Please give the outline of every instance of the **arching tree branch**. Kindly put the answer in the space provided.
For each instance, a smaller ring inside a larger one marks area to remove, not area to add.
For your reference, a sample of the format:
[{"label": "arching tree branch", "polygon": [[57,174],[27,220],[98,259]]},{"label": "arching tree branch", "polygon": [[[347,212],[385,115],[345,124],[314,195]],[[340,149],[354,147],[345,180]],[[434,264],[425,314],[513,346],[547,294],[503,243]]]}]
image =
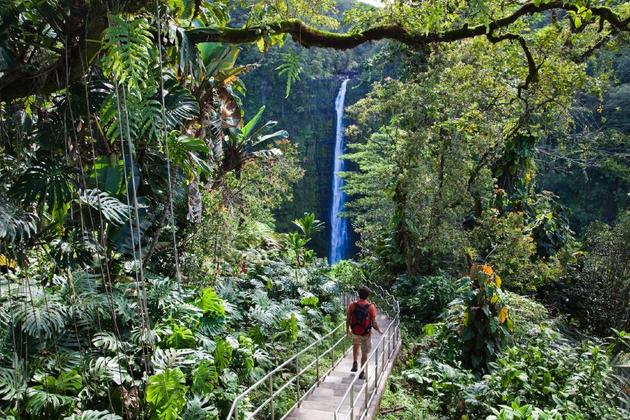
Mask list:
[{"label": "arching tree branch", "polygon": [[527,89],[530,85],[538,80],[538,67],[531,52],[528,47],[526,41],[522,36],[510,33],[496,36],[491,32],[487,34],[488,40],[493,43],[498,43],[505,40],[517,41],[520,45],[526,57],[528,66],[528,74],[524,82],[518,86],[518,96],[521,97],[522,91]]},{"label": "arching tree branch", "polygon": [[[578,12],[578,7],[560,0],[553,0],[543,4],[526,3],[507,16],[493,21],[487,25],[463,26],[449,30],[429,33],[413,32],[400,25],[383,25],[374,27],[358,33],[334,33],[321,30],[296,19],[290,19],[265,26],[240,28],[222,27],[193,29],[186,32],[191,43],[218,42],[238,44],[254,42],[264,36],[279,34],[287,34],[304,47],[317,47],[339,49],[350,49],[367,42],[385,39],[398,41],[418,50],[430,44],[452,42],[479,36],[487,36],[491,40],[511,39],[519,42],[524,50],[528,61],[529,75],[525,87],[535,79],[535,64],[522,37],[515,35],[493,35],[498,34],[522,17],[556,9],[560,10]],[[82,78],[86,64],[98,53],[98,43],[107,25],[107,0],[73,0],[64,35],[68,42],[67,49],[55,61],[41,69],[27,69],[19,66],[0,75],[0,101],[7,101],[37,93],[47,94],[63,88],[67,80],[72,82]],[[623,19],[609,7],[590,7],[593,16],[599,18],[600,29],[605,21],[616,32],[630,31],[630,18]],[[125,12],[134,12],[146,7],[150,13],[154,2],[147,0],[130,0],[121,4]],[[69,62],[66,69],[66,54]]]},{"label": "arching tree branch", "polygon": [[[512,24],[522,17],[555,9],[578,12],[576,5],[566,4],[561,0],[556,0],[551,2],[537,6],[533,3],[527,3],[508,16],[491,22],[487,26],[483,24],[470,27],[466,24],[458,28],[440,32],[418,33],[409,31],[400,25],[383,25],[374,27],[358,33],[343,34],[328,32],[315,28],[296,19],[292,19],[274,23],[264,27],[232,28],[203,28],[193,29],[187,32],[189,40],[194,43],[207,42],[242,43],[254,42],[262,36],[280,34],[290,34],[294,41],[306,47],[317,47],[339,49],[350,49],[367,42],[385,39],[395,40],[414,48],[418,48],[430,44],[452,42],[493,33]],[[630,17],[622,20],[612,9],[605,7],[592,7],[592,14],[607,22],[615,29],[621,31],[629,31]]]}]

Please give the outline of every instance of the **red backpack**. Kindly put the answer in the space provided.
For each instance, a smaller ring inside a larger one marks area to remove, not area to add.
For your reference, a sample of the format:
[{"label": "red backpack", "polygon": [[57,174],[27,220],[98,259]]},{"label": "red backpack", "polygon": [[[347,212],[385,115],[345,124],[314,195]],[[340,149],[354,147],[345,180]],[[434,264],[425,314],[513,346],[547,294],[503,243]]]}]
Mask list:
[{"label": "red backpack", "polygon": [[353,312],[351,318],[351,329],[354,334],[363,336],[369,334],[372,327],[372,321],[369,315],[369,309],[372,304],[370,303],[363,305],[359,304],[358,302],[354,302]]}]

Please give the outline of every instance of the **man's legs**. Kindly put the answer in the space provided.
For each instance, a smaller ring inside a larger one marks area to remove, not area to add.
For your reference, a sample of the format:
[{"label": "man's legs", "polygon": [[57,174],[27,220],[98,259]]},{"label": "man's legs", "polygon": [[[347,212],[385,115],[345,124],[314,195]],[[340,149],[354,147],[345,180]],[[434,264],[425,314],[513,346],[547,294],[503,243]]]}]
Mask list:
[{"label": "man's legs", "polygon": [[357,370],[357,363],[360,349],[362,345],[361,336],[360,336],[353,334],[352,346],[353,348],[353,368],[352,366],[351,372],[356,372]]},{"label": "man's legs", "polygon": [[[365,367],[369,354],[371,351],[371,336],[362,336],[361,339],[361,367],[364,369],[368,368],[366,367]],[[365,375],[365,370],[364,370],[363,370],[358,378],[363,379]]]}]

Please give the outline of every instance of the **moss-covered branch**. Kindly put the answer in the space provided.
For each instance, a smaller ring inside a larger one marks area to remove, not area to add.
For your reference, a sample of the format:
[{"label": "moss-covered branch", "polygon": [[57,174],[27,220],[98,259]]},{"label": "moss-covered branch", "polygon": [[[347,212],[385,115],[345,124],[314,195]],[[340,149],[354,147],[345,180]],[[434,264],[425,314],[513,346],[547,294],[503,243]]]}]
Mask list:
[{"label": "moss-covered branch", "polygon": [[[496,32],[512,24],[522,17],[555,9],[578,12],[578,7],[561,1],[553,1],[538,6],[533,3],[527,3],[508,16],[491,22],[487,26],[483,24],[472,26],[465,24],[459,28],[438,32],[420,33],[412,32],[399,25],[383,25],[374,27],[361,32],[344,34],[328,32],[315,28],[296,19],[286,20],[263,27],[233,28],[204,28],[194,29],[187,32],[190,41],[194,43],[207,42],[244,43],[253,42],[265,35],[290,34],[294,41],[306,47],[317,47],[339,49],[350,49],[367,42],[385,39],[398,41],[414,48],[420,48],[429,44],[452,42]],[[606,7],[591,7],[592,14],[609,23],[616,31],[629,31],[630,18],[623,19],[611,9]]]},{"label": "moss-covered branch", "polygon": [[[304,47],[317,47],[339,49],[350,49],[367,42],[386,39],[398,41],[418,50],[430,44],[453,42],[478,36],[487,36],[493,42],[508,39],[519,41],[525,52],[530,70],[527,85],[535,78],[535,64],[522,37],[500,33],[522,17],[556,9],[578,13],[578,7],[559,0],[553,0],[547,3],[527,3],[509,15],[491,22],[487,26],[482,24],[473,26],[464,25],[458,28],[436,32],[413,32],[400,25],[381,25],[356,33],[335,33],[321,30],[296,19],[290,19],[265,26],[240,28],[222,27],[192,29],[186,32],[191,43],[216,42],[238,44],[254,42],[266,35],[287,34]],[[17,67],[4,73],[0,79],[0,101],[6,101],[34,94],[47,94],[63,88],[66,84],[80,79],[85,74],[86,66],[98,52],[98,43],[107,25],[107,1],[78,0],[73,3],[67,22],[67,32],[63,34],[68,41],[66,49],[49,65],[36,69]],[[630,18],[624,19],[608,7],[590,7],[592,15],[599,18],[600,29],[606,21],[614,32],[630,31]],[[146,0],[130,0],[122,6],[125,12],[135,12],[146,7],[150,13],[153,2]],[[595,23],[593,19],[585,24]]]}]

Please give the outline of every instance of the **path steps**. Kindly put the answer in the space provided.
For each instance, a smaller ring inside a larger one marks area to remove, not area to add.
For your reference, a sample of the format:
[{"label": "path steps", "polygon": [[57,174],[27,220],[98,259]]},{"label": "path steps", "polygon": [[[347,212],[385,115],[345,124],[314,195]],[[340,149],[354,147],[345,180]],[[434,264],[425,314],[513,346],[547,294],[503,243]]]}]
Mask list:
[{"label": "path steps", "polygon": [[[333,420],[335,411],[349,387],[355,374],[351,372],[352,362],[352,352],[350,349],[339,363],[301,403],[299,407],[295,408],[285,419],[289,420]],[[358,416],[365,403],[365,389],[363,389],[360,396],[357,393],[365,383],[365,380],[356,380],[354,387],[355,406],[354,415]],[[339,413],[339,420],[350,419],[350,401],[347,397]],[[374,368],[370,363],[368,377],[369,382],[368,389],[368,398],[374,389],[374,380],[373,376]],[[385,330],[391,321],[380,313],[377,320],[381,329]],[[382,393],[373,400],[368,417],[374,416]],[[372,332],[372,349],[374,349],[381,338],[380,334]],[[381,392],[387,378],[378,385]]]}]

